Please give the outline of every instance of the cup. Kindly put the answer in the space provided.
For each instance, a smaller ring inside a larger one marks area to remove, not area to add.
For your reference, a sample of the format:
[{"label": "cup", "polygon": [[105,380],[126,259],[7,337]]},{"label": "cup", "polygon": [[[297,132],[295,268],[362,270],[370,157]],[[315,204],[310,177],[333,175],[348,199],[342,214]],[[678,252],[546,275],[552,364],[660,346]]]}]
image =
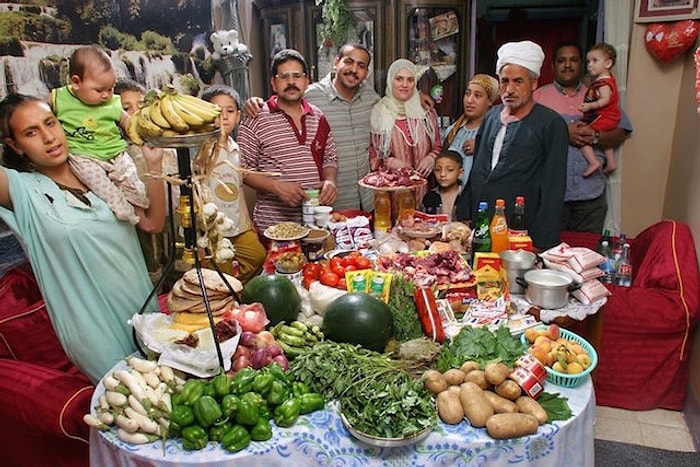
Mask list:
[{"label": "cup", "polygon": [[330,222],[331,218],[330,214],[321,213],[319,214],[314,214],[314,219],[316,226],[323,228],[327,227]]}]

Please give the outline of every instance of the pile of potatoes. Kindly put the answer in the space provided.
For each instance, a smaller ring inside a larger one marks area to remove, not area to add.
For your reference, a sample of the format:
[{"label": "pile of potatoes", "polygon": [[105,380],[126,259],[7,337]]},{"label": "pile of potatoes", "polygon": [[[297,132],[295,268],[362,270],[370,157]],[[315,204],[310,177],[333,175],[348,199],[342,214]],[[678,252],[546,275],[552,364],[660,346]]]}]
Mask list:
[{"label": "pile of potatoes", "polygon": [[422,377],[426,389],[436,396],[439,419],[448,424],[458,424],[466,417],[471,425],[478,428],[486,427],[488,434],[495,439],[505,439],[523,436],[535,433],[539,425],[547,422],[548,417],[546,412],[536,400],[522,393],[520,386],[508,377],[511,371],[503,362],[487,364],[483,370],[477,362],[469,361],[462,365],[460,369],[451,369],[442,373],[436,370],[427,370]]}]

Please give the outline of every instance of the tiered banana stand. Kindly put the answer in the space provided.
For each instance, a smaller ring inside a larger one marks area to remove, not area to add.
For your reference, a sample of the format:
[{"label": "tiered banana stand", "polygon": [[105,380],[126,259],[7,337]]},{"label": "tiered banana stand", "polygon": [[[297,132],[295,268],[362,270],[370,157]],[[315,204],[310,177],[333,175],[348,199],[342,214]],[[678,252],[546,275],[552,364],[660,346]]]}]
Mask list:
[{"label": "tiered banana stand", "polygon": [[[184,243],[183,260],[189,264],[193,264],[196,269],[209,322],[213,335],[220,367],[224,369],[224,363],[220,345],[216,336],[215,325],[208,297],[201,270],[200,254],[209,255],[208,250],[199,248],[196,241],[196,216],[193,199],[192,176],[192,159],[190,155],[190,150],[198,147],[203,143],[219,137],[220,129],[212,132],[191,135],[169,136],[156,137],[148,140],[148,144],[154,147],[165,148],[173,148],[177,151],[178,175],[182,182],[179,186],[180,192],[177,212],[180,216],[183,229]],[[143,314],[148,305],[157,293],[167,276],[172,270],[175,264],[176,240],[173,214],[172,191],[172,185],[168,182],[168,199],[170,243],[169,248],[169,261],[163,270],[163,274],[158,280],[138,313]],[[236,301],[240,301],[237,294],[213,259],[211,263]],[[133,338],[140,355],[147,356],[139,342],[134,328]]]}]

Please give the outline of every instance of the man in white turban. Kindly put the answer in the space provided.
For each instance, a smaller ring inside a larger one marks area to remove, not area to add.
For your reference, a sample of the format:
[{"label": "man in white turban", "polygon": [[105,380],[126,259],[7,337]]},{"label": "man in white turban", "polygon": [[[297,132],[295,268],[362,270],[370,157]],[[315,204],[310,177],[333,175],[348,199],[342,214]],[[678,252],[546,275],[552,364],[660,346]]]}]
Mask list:
[{"label": "man in white turban", "polygon": [[487,201],[491,216],[496,199],[501,198],[505,200],[507,218],[512,218],[516,196],[524,196],[526,203],[526,221],[534,249],[540,251],[551,247],[559,243],[562,210],[566,183],[566,169],[568,138],[567,126],[557,113],[546,107],[535,103],[533,93],[537,86],[544,55],[540,46],[530,41],[506,43],[499,49],[496,70],[499,77],[499,93],[503,104],[494,107],[488,112],[476,136],[474,161],[469,180],[457,204],[457,219],[462,220],[471,219],[476,215],[479,201]]}]

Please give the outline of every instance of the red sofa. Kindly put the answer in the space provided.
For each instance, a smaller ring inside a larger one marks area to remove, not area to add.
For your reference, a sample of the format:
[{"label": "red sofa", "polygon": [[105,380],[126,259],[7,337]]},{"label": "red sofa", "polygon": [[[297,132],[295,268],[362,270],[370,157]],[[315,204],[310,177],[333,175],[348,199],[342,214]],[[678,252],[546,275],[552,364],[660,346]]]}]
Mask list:
[{"label": "red sofa", "polygon": [[[610,286],[612,293],[603,309],[602,337],[599,350],[599,361],[594,382],[597,404],[632,410],[647,410],[655,408],[683,410],[688,384],[691,341],[700,308],[700,276],[698,272],[698,262],[691,232],[687,225],[677,221],[664,220],[644,230],[631,243],[631,257],[634,270],[633,282],[631,288]],[[600,235],[574,232],[563,232],[561,239],[571,245],[595,248]]]},{"label": "red sofa", "polygon": [[30,466],[87,466],[89,462],[89,431],[81,416],[90,410],[90,399],[95,386],[69,361],[52,329],[46,309],[33,276],[25,265],[9,270],[0,280],[0,421],[0,437],[3,447],[3,461],[5,465]]}]

